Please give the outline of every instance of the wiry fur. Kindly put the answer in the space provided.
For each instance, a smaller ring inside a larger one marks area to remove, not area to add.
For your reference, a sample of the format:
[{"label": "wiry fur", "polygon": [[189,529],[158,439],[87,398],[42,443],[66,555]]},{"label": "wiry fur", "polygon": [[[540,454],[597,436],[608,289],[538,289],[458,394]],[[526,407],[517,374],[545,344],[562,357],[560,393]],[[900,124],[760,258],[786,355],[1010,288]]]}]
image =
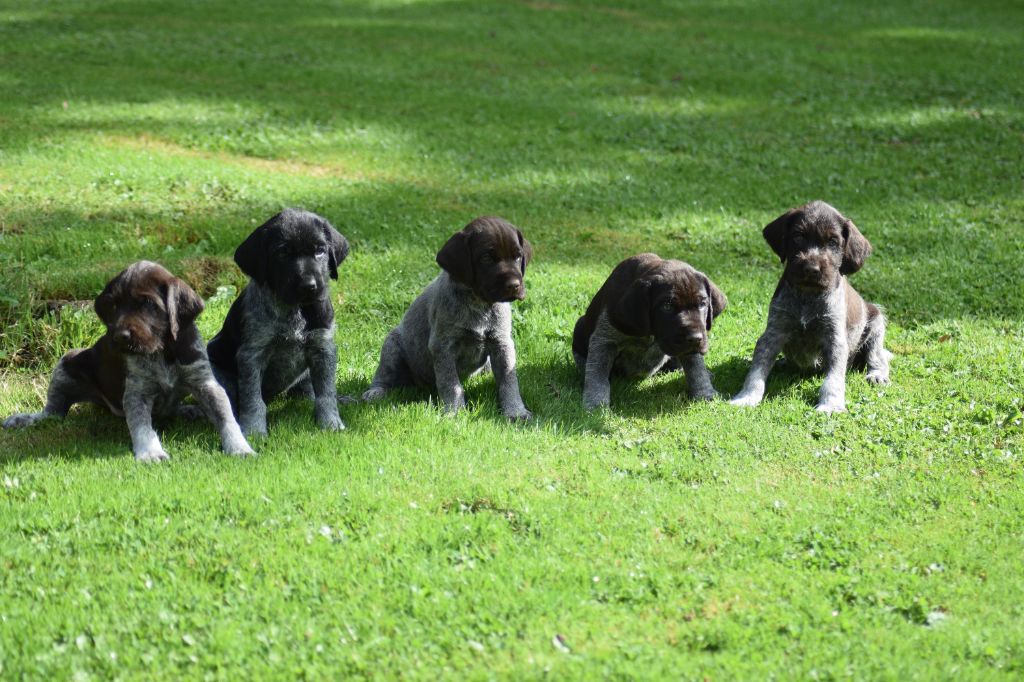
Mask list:
[{"label": "wiry fur", "polygon": [[664,259],[649,253],[630,257],[618,264],[576,324],[573,337],[573,353],[577,366],[584,374],[583,404],[589,410],[610,405],[610,375],[615,373],[633,380],[643,379],[661,371],[683,369],[690,398],[708,400],[718,397],[703,359],[708,347],[708,335],[714,320],[727,306],[726,297],[707,276],[681,261]]},{"label": "wiry fur", "polygon": [[741,390],[730,402],[736,406],[756,406],[763,398],[766,380],[780,352],[798,368],[825,374],[817,405],[818,411],[837,412],[845,410],[845,376],[849,367],[867,366],[867,381],[880,384],[888,383],[891,353],[884,348],[885,318],[876,305],[864,301],[848,282],[846,275],[858,271],[871,251],[871,245],[850,221],[827,203],[815,201],[788,212],[765,228],[764,237],[787,266],[771,301],[766,330],[757,341],[750,370]]},{"label": "wiry fur", "polygon": [[141,261],[130,266],[111,281],[97,299],[96,308],[108,330],[93,347],[69,351],[58,363],[51,378],[46,405],[41,412],[15,415],[2,422],[6,428],[27,426],[49,416],[65,417],[73,403],[89,401],[102,405],[118,416],[124,416],[128,424],[136,459],[145,463],[169,459],[152,425],[153,416],[167,416],[181,410],[180,401],[190,393],[195,397],[204,413],[218,428],[224,450],[229,454],[244,455],[253,454],[232,414],[227,397],[213,376],[202,339],[193,321],[203,307],[201,299],[183,282],[155,263]]},{"label": "wiry fur", "polygon": [[267,402],[282,392],[313,399],[316,423],[325,430],[345,429],[338,411],[336,385],[337,350],[334,341],[335,325],[327,278],[337,279],[337,269],[348,253],[348,241],[324,219],[310,212],[286,209],[256,230],[236,251],[235,260],[251,279],[231,307],[221,331],[211,340],[208,349],[215,375],[227,393],[245,434],[267,435]]},{"label": "wiry fur", "polygon": [[486,217],[474,221],[450,239],[437,255],[443,270],[412,303],[399,325],[388,334],[382,347],[380,363],[370,387],[362,396],[367,401],[381,399],[391,388],[415,385],[436,389],[447,411],[456,412],[466,406],[462,382],[470,376],[488,369],[494,372],[502,415],[512,419],[527,419],[533,416],[523,403],[515,370],[516,354],[511,335],[511,300],[524,297],[523,274],[533,250],[515,227],[500,218]]}]

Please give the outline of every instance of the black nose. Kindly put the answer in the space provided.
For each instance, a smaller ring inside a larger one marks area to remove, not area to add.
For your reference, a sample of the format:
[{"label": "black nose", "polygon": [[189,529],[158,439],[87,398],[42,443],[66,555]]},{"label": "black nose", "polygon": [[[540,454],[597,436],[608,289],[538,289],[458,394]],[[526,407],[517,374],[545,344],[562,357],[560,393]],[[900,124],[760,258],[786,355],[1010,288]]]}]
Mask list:
[{"label": "black nose", "polygon": [[300,284],[300,289],[303,293],[308,294],[315,293],[318,287],[315,279],[309,278],[310,279],[303,280]]},{"label": "black nose", "polygon": [[125,329],[121,329],[116,332],[114,336],[116,340],[120,342],[126,343],[131,340],[131,335],[130,331]]}]

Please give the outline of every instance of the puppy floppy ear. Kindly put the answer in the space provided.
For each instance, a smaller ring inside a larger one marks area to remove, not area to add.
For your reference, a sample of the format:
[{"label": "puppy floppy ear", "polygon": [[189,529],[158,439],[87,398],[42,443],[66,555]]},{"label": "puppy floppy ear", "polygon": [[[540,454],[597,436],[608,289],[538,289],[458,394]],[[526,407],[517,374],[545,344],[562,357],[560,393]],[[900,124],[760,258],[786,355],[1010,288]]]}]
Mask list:
[{"label": "puppy floppy ear", "polygon": [[172,278],[167,284],[164,293],[164,301],[168,317],[170,334],[172,339],[176,340],[181,329],[191,324],[204,308],[204,302],[189,285],[179,278]]},{"label": "puppy floppy ear", "polygon": [[651,328],[651,298],[652,280],[645,278],[638,278],[629,284],[618,299],[610,304],[608,308],[608,315],[611,322],[619,331],[631,336],[648,336],[652,333]]},{"label": "puppy floppy ear", "polygon": [[840,274],[847,275],[858,271],[872,251],[872,246],[850,219],[844,219],[843,233],[844,241],[843,257],[840,269]]},{"label": "puppy floppy ear", "polygon": [[521,274],[525,275],[525,270],[528,264],[532,260],[533,254],[533,248],[531,244],[524,236],[520,230],[516,229],[518,241],[522,251]]},{"label": "puppy floppy ear", "polygon": [[452,235],[437,254],[436,261],[440,267],[446,271],[456,281],[466,285],[472,286],[474,277],[470,243],[470,235],[463,231],[459,231]]},{"label": "puppy floppy ear", "polygon": [[329,255],[328,255],[330,274],[331,279],[338,280],[338,267],[346,258],[349,252],[349,244],[346,238],[331,225],[325,221],[324,232],[329,244]]},{"label": "puppy floppy ear", "polygon": [[276,228],[280,220],[281,214],[277,214],[254,231],[238,246],[234,254],[234,259],[239,268],[247,275],[259,284],[263,284],[267,281],[268,259],[267,249],[269,245],[267,237],[270,230]]},{"label": "puppy floppy ear", "polygon": [[792,220],[797,214],[799,210],[794,208],[780,216],[764,228],[762,233],[765,240],[779,257],[783,263],[786,259],[786,250],[785,252],[786,239]]},{"label": "puppy floppy ear", "polygon": [[106,284],[102,291],[95,300],[94,307],[96,313],[103,323],[107,326],[111,325],[114,321],[116,310],[116,300],[118,296],[118,292],[123,288],[123,283],[125,276],[125,271],[123,271]]},{"label": "puppy floppy ear", "polygon": [[705,275],[703,275],[705,290],[709,298],[710,305],[706,314],[705,324],[707,331],[711,330],[714,319],[725,310],[728,304],[727,298],[721,290]]}]

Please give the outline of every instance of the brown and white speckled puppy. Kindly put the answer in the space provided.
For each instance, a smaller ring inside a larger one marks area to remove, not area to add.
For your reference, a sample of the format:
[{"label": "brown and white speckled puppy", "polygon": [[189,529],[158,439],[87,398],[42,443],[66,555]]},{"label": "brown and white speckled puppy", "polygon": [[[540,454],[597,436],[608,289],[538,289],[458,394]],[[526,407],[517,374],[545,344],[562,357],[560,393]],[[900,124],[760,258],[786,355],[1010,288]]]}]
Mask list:
[{"label": "brown and white speckled puppy", "polygon": [[763,229],[763,236],[786,266],[770,304],[767,328],[757,342],[751,367],[742,389],[730,402],[740,406],[756,406],[763,397],[767,377],[780,351],[798,368],[826,373],[816,409],[823,412],[845,411],[845,375],[849,367],[866,366],[868,382],[880,384],[888,383],[891,353],[884,348],[885,318],[876,304],[865,302],[849,283],[847,276],[858,271],[872,251],[871,245],[850,220],[824,201],[813,201],[788,211]]},{"label": "brown and white speckled puppy", "polygon": [[516,355],[511,333],[511,302],[525,298],[524,274],[532,255],[532,247],[517,228],[506,220],[491,215],[474,220],[448,240],[435,257],[442,271],[412,303],[398,326],[389,333],[384,342],[379,365],[371,385],[363,395],[365,401],[379,400],[390,390],[400,386],[417,385],[436,390],[448,412],[456,412],[466,406],[462,382],[471,375],[492,369],[496,379],[499,407],[506,418],[519,420],[532,418],[532,414],[523,403],[515,370]]},{"label": "brown and white speckled puppy", "polygon": [[708,334],[715,318],[727,307],[726,297],[707,276],[681,261],[663,259],[650,252],[628,258],[617,265],[575,326],[573,337],[573,353],[578,367],[584,374],[584,407],[589,410],[610,405],[610,376],[613,372],[634,379],[643,379],[659,371],[683,368],[686,376],[689,395],[693,398],[711,399],[717,396],[703,358],[708,348]]},{"label": "brown and white speckled puppy", "polygon": [[152,426],[152,415],[170,415],[179,410],[181,400],[189,394],[194,395],[204,412],[218,428],[225,452],[237,455],[253,454],[232,414],[227,396],[214,378],[201,336],[193,321],[204,308],[201,298],[184,282],[156,263],[142,260],[131,265],[110,281],[95,302],[95,310],[108,330],[91,348],[70,350],[58,363],[52,375],[45,407],[40,412],[13,415],[2,422],[5,428],[24,427],[50,416],[64,417],[76,402],[92,402],[106,407],[115,415],[125,417],[130,430],[135,458],[143,463],[169,459]]}]

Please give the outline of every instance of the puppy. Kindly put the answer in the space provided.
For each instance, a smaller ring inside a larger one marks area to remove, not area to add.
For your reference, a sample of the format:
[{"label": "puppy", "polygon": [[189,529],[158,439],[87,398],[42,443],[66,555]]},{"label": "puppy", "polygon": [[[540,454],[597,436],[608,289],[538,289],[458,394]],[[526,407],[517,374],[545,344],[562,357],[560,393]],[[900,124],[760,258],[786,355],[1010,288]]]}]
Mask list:
[{"label": "puppy", "polygon": [[285,209],[255,230],[234,252],[235,262],[251,279],[230,308],[221,331],[209,342],[208,352],[216,377],[225,389],[245,434],[267,435],[266,403],[282,392],[313,399],[316,422],[324,430],[344,430],[338,410],[336,388],[337,353],[334,338],[335,326],[328,279],[338,279],[338,268],[349,252],[348,241],[325,219],[308,211]]},{"label": "puppy", "polygon": [[733,405],[752,406],[762,401],[766,379],[780,351],[796,366],[804,370],[823,371],[825,375],[816,409],[823,412],[845,411],[845,375],[849,366],[867,366],[867,381],[878,384],[888,383],[891,353],[883,348],[886,320],[875,304],[865,302],[849,284],[847,276],[858,271],[872,251],[871,245],[852,222],[827,203],[814,201],[787,212],[764,228],[763,236],[786,266],[770,304],[767,327],[756,344],[752,364],[741,391],[730,401]]},{"label": "puppy", "polygon": [[443,270],[412,303],[399,325],[388,334],[382,348],[380,362],[370,387],[362,396],[365,401],[380,399],[392,388],[414,384],[437,390],[447,411],[454,413],[466,406],[462,382],[468,377],[489,368],[494,371],[501,414],[510,419],[530,419],[532,415],[521,398],[515,367],[515,349],[511,335],[511,301],[525,298],[524,275],[532,256],[532,246],[514,225],[498,217],[486,216],[474,220],[450,238],[437,254],[436,261]]},{"label": "puppy", "polygon": [[240,455],[254,454],[235,421],[226,394],[214,378],[195,319],[203,309],[203,301],[189,286],[156,263],[141,261],[128,267],[108,283],[95,302],[95,310],[108,330],[91,348],[72,350],[62,357],[52,375],[45,406],[41,412],[11,416],[2,423],[5,428],[23,427],[50,416],[64,417],[74,403],[88,401],[104,406],[116,415],[125,417],[129,428],[136,460],[142,462],[164,461],[169,458],[152,426],[152,415],[167,415],[178,409],[181,399],[191,393],[220,432],[223,449],[229,454]]},{"label": "puppy", "polygon": [[576,323],[573,335],[573,353],[577,366],[584,374],[584,407],[588,410],[610,405],[610,375],[614,372],[633,379],[642,379],[657,372],[682,368],[685,373],[690,397],[708,400],[718,397],[704,362],[708,346],[707,336],[714,320],[727,306],[726,297],[708,277],[682,261],[664,260],[651,252],[628,258],[617,265],[591,302],[586,312]]}]

